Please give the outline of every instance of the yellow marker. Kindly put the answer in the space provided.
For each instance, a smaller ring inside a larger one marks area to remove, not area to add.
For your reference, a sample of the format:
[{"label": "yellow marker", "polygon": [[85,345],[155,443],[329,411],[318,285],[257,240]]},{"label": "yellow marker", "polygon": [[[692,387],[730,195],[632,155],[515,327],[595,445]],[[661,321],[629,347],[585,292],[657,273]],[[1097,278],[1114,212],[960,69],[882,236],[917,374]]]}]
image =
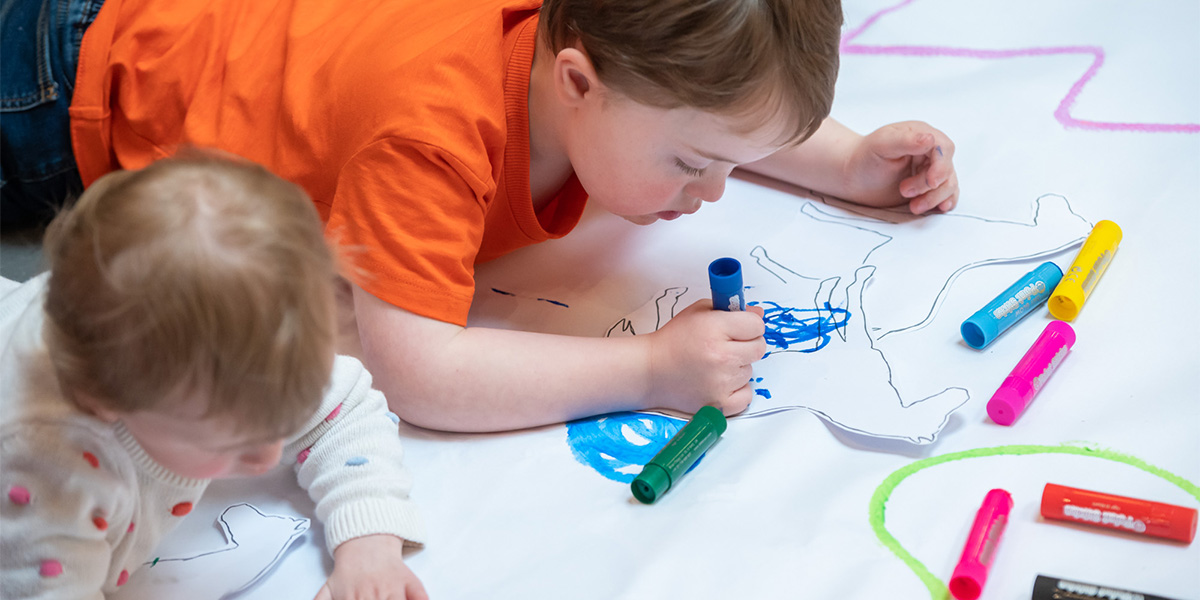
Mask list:
[{"label": "yellow marker", "polygon": [[1066,321],[1073,321],[1110,263],[1122,238],[1122,232],[1119,226],[1112,221],[1104,220],[1097,223],[1085,242],[1072,265],[1052,294],[1048,302],[1049,311],[1055,318]]}]

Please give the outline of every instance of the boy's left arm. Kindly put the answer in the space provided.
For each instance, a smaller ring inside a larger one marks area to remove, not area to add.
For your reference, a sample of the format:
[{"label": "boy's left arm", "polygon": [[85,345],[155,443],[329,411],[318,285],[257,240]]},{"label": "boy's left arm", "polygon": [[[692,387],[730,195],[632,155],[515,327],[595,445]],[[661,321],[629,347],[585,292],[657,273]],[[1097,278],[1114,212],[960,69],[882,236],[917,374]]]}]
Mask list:
[{"label": "boy's left arm", "polygon": [[881,207],[907,206],[913,214],[922,214],[933,209],[945,212],[955,208],[959,196],[958,179],[952,161],[955,149],[953,142],[941,131],[923,122],[909,121],[887,125],[865,136],[855,133],[832,118],[827,118],[813,136],[798,146],[787,148],[759,161],[741,166],[747,170],[866,206]]},{"label": "boy's left arm", "polygon": [[389,413],[383,394],[372,388],[372,378],[358,360],[340,355],[335,362],[331,380],[320,408],[298,435],[285,446],[283,463],[295,466],[300,484],[315,501],[317,517],[325,524],[326,544],[335,559],[334,571],[316,598],[322,600],[386,598],[416,600],[427,598],[421,582],[402,560],[405,545],[422,545],[425,535],[423,522],[414,504],[408,497],[412,479],[403,464],[403,453],[398,433],[398,418]]}]

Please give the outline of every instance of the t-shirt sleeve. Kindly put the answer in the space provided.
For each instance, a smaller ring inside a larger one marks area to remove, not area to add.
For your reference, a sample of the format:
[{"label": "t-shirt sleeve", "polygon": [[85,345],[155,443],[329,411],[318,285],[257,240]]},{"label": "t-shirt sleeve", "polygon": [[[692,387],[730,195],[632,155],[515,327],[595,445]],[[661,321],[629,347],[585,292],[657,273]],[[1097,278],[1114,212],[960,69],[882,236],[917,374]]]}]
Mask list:
[{"label": "t-shirt sleeve", "polygon": [[105,445],[86,428],[58,422],[34,423],[7,427],[0,436],[3,467],[0,474],[3,496],[0,500],[0,598],[60,598],[103,599],[103,589],[115,589],[129,574],[112,574],[113,551],[128,528],[136,501],[136,484],[123,465],[111,439]]},{"label": "t-shirt sleeve", "polygon": [[331,553],[344,541],[372,534],[392,534],[404,539],[408,544],[422,545],[425,539],[424,523],[416,506],[408,496],[413,481],[403,462],[403,451],[398,433],[398,417],[389,412],[383,394],[371,387],[371,377],[359,360],[339,355],[336,360],[332,380],[320,408],[298,436],[285,446],[283,462],[295,466],[300,484],[315,502],[317,516],[325,525],[327,550]]},{"label": "t-shirt sleeve", "polygon": [[349,276],[366,291],[395,306],[420,315],[465,326],[474,291],[474,265],[483,237],[487,202],[494,197],[495,185],[481,165],[473,169],[448,151],[430,144],[398,138],[385,138],[362,148],[340,169],[326,230],[328,238],[338,245],[352,271]]}]

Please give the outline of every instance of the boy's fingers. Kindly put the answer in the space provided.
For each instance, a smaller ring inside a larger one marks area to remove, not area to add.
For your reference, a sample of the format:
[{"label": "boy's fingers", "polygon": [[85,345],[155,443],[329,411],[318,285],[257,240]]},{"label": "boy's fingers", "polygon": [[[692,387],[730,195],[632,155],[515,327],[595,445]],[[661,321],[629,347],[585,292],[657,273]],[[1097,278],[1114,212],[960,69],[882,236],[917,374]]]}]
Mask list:
[{"label": "boy's fingers", "polygon": [[[957,197],[957,189],[950,186],[942,186],[918,197],[912,199],[909,204],[912,214],[923,214],[936,207],[940,207],[945,201],[951,201]],[[949,208],[954,208],[952,204]],[[950,209],[946,208],[943,212]]]},{"label": "boy's fingers", "polygon": [[918,132],[901,128],[883,130],[876,153],[883,158],[891,160],[904,158],[909,156],[924,155],[934,151],[936,144],[936,140],[933,134],[925,132]]},{"label": "boy's fingers", "polygon": [[944,213],[952,210],[956,207],[958,198],[957,199],[957,194],[953,194],[951,197],[945,200],[938,205],[937,209]]},{"label": "boy's fingers", "polygon": [[741,413],[747,409],[752,399],[754,393],[750,383],[746,384],[731,394],[722,404],[721,408],[724,415],[728,417]]},{"label": "boy's fingers", "polygon": [[730,318],[725,320],[726,324],[726,334],[731,340],[740,341],[754,340],[762,337],[765,330],[765,326],[760,313],[751,311],[747,311],[743,313],[731,313]]},{"label": "boy's fingers", "polygon": [[736,356],[740,357],[746,369],[751,369],[749,365],[762,359],[767,351],[767,342],[761,337],[754,340],[732,342],[735,346],[735,350]]}]

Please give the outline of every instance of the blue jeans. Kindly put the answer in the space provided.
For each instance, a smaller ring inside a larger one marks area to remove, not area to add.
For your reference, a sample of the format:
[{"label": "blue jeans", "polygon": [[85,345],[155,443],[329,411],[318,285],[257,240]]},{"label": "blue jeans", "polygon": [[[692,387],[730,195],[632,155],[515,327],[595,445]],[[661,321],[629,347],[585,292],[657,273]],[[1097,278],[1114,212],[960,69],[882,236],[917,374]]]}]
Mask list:
[{"label": "blue jeans", "polygon": [[84,32],[100,10],[104,0],[0,0],[0,226],[7,229],[41,225],[48,221],[62,205],[83,191],[71,145],[68,109],[72,98],[80,47]]}]

